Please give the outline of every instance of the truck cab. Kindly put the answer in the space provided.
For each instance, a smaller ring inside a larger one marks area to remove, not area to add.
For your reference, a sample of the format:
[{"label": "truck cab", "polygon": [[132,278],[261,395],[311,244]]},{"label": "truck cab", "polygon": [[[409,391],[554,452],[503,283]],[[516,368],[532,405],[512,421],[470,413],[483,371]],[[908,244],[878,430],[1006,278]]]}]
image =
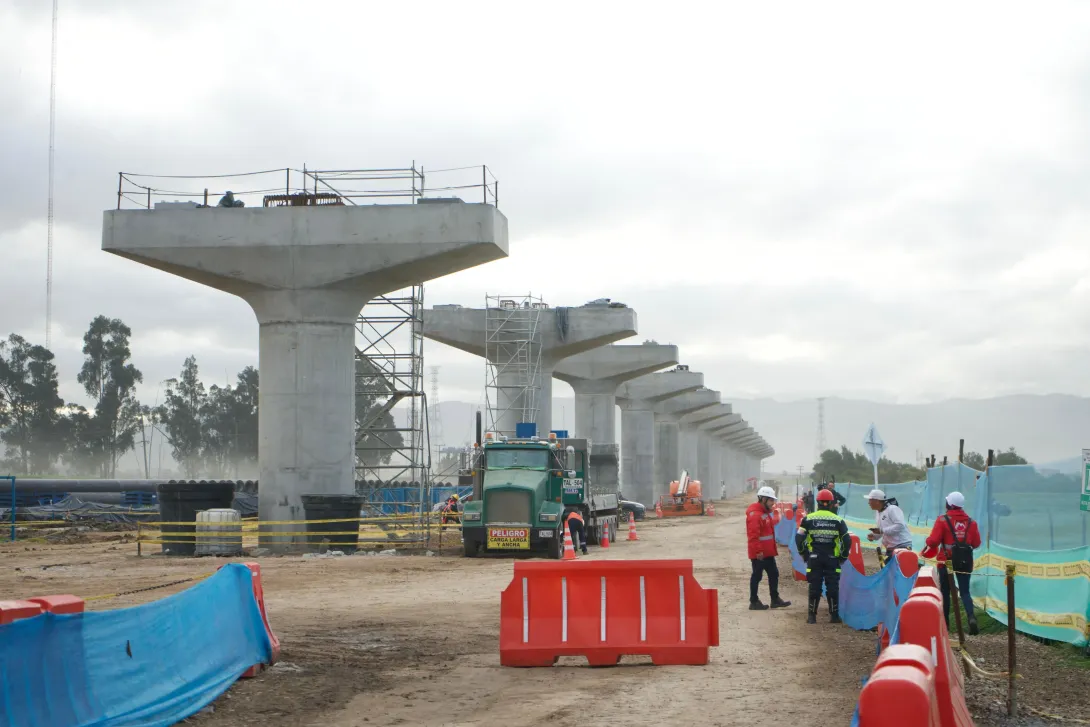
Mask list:
[{"label": "truck cab", "polygon": [[[531,439],[486,439],[481,452],[479,497],[466,504],[463,514],[462,534],[465,556],[472,557],[481,552],[526,552],[543,551],[553,558],[561,558],[564,537],[563,518],[566,507],[582,511],[589,541],[594,544],[606,527],[612,535],[616,530],[617,495],[601,497],[595,495],[586,477],[588,460],[586,440],[558,440],[552,435],[549,440]],[[612,526],[608,521],[611,506]]]}]

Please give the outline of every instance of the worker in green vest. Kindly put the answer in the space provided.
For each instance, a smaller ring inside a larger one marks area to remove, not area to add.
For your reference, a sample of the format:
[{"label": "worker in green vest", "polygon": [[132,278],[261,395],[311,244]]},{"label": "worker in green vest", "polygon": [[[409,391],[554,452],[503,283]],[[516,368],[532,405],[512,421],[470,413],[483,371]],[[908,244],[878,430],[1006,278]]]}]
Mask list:
[{"label": "worker in green vest", "polygon": [[806,564],[807,579],[809,584],[809,603],[807,623],[814,625],[824,583],[832,623],[842,623],[839,613],[839,582],[842,564],[848,557],[851,546],[851,538],[844,519],[833,510],[836,501],[831,490],[823,488],[816,496],[817,510],[807,515],[797,529],[795,542],[799,553]]}]

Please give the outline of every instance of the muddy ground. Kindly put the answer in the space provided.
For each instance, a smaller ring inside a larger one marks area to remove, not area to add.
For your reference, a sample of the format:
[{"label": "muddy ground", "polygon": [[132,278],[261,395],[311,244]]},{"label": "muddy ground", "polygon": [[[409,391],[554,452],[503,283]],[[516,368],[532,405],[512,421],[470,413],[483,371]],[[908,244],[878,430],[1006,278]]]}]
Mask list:
[{"label": "muddy ground", "polygon": [[[805,625],[804,585],[791,580],[789,560],[781,555],[782,590],[794,606],[781,611],[749,612],[743,511],[749,499],[720,504],[716,517],[641,522],[639,543],[619,542],[609,550],[592,549],[590,558],[692,558],[699,583],[720,590],[721,644],[706,667],[651,667],[646,659],[628,659],[616,668],[590,669],[574,658],[548,669],[502,669],[498,662],[498,595],[511,578],[511,560],[498,558],[465,559],[451,556],[354,556],[339,558],[261,557],[269,618],[282,643],[281,664],[255,679],[240,681],[207,712],[188,720],[199,727],[256,726],[504,725],[508,727],[557,723],[647,725],[848,724],[862,681],[875,662],[875,635],[826,624]],[[94,596],[153,586],[207,573],[222,560],[137,557],[123,534],[106,534],[74,544],[1,544],[0,593],[6,598],[65,592]],[[1086,671],[1027,658],[1025,667],[1035,686],[1025,699],[1048,701],[1047,686],[1060,668],[1069,690]],[[186,586],[180,585],[90,603],[94,608],[111,608],[154,600]],[[978,725],[1000,724],[991,691],[983,691],[973,702],[980,710]],[[1061,714],[1074,717],[1090,715],[1067,699]]]}]

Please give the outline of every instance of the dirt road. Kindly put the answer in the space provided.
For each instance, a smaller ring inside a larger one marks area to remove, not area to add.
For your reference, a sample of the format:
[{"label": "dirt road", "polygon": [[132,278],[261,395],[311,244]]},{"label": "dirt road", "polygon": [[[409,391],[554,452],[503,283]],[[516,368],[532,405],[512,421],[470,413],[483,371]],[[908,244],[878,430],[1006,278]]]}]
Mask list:
[{"label": "dirt road", "polygon": [[[203,727],[240,726],[504,725],[508,727],[556,723],[647,725],[848,724],[861,681],[874,663],[874,635],[828,625],[805,626],[803,588],[789,578],[783,581],[783,594],[795,604],[783,611],[750,612],[743,515],[748,499],[721,504],[715,518],[691,518],[641,523],[639,543],[620,542],[607,551],[593,549],[590,558],[693,558],[698,582],[720,590],[721,644],[706,667],[653,667],[644,659],[631,659],[614,668],[592,669],[572,658],[551,669],[502,669],[498,662],[498,598],[512,576],[509,559],[408,556],[358,556],[324,559],[262,558],[269,617],[283,644],[281,664],[258,678],[238,683],[215,704],[215,711],[190,720]],[[219,563],[205,559],[136,558],[134,545],[117,543],[61,546],[4,545],[0,592],[12,597],[67,591],[86,596],[124,591],[205,573]],[[177,587],[94,603],[110,609],[162,597]],[[781,572],[789,573],[788,559],[781,555]]]}]

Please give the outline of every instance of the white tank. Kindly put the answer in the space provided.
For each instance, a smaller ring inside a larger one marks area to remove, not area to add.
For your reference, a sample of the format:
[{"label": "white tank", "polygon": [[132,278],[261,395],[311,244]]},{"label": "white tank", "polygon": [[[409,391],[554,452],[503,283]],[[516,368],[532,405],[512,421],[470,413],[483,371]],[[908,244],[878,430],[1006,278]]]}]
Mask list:
[{"label": "white tank", "polygon": [[197,512],[196,521],[196,543],[195,556],[209,555],[233,556],[242,554],[242,527],[240,513],[233,509],[211,509]]}]

